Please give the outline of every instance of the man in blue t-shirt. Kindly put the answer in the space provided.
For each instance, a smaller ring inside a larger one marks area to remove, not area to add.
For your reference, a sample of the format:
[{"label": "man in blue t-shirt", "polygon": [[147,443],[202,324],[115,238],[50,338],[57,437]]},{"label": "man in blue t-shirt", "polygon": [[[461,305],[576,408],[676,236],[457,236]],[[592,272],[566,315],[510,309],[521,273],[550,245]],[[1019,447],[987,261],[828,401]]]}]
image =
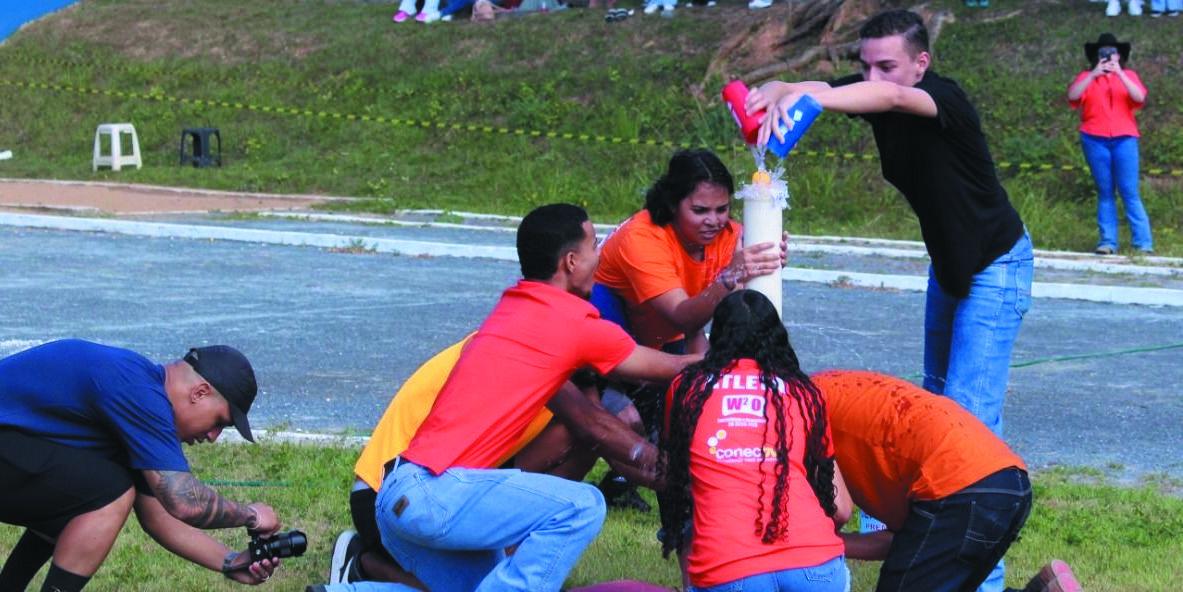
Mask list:
[{"label": "man in blue t-shirt", "polygon": [[101,565],[133,507],[144,530],[171,552],[242,583],[257,584],[268,579],[279,561],[250,561],[249,553],[237,553],[200,530],[245,526],[253,533],[270,536],[281,526],[273,509],[262,503],[240,504],[222,497],[192,476],[180,443],[214,442],[225,428],[233,425],[246,440],[253,441],[246,415],[258,391],[252,367],[241,353],[227,345],[191,349],[183,359],[161,366],[134,352],[79,340],[60,340],[0,359],[0,484],[0,521],[27,528],[0,571],[0,590],[23,590],[50,556],[53,560],[42,590],[68,592],[82,589]]}]

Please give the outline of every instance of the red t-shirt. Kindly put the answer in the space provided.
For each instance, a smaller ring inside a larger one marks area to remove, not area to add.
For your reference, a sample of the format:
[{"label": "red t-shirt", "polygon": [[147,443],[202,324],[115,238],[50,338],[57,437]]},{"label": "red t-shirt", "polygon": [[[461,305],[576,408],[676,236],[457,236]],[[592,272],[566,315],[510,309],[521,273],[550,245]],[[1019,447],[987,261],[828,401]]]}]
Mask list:
[{"label": "red t-shirt", "polygon": [[429,414],[401,456],[438,474],[452,467],[490,468],[512,448],[534,417],[575,370],[589,366],[602,374],[611,371],[633,352],[637,344],[617,324],[600,319],[595,307],[577,296],[541,282],[523,280],[504,292],[499,302],[465,348]]},{"label": "red t-shirt", "polygon": [[[804,466],[806,427],[796,404],[787,405],[786,414],[791,426],[789,478],[787,501],[788,537],[765,545],[755,522],[763,504],[763,523],[770,519],[772,494],[775,484],[775,457],[764,458],[766,453],[775,454],[776,435],[771,424],[765,439],[766,416],[775,418],[775,413],[765,413],[765,393],[759,378],[760,370],[754,359],[740,360],[718,380],[699,418],[690,447],[690,467],[694,533],[689,558],[689,578],[695,587],[712,587],[756,574],[819,565],[843,554],[844,547],[832,518],[826,516],[807,479]],[[667,410],[677,386],[676,381],[667,393]],[[760,483],[764,486],[764,501],[760,500]]]},{"label": "red t-shirt", "polygon": [[[1078,100],[1069,101],[1070,107],[1081,110],[1081,122],[1080,131],[1091,135],[1109,138],[1123,136],[1139,136],[1134,112],[1142,108],[1144,103],[1139,103],[1130,98],[1129,92],[1116,74],[1108,74],[1097,78],[1092,81]],[[1134,70],[1124,69],[1125,73],[1136,86],[1146,93],[1146,88]],[[1088,76],[1089,71],[1082,71],[1069,86],[1069,88]]]}]

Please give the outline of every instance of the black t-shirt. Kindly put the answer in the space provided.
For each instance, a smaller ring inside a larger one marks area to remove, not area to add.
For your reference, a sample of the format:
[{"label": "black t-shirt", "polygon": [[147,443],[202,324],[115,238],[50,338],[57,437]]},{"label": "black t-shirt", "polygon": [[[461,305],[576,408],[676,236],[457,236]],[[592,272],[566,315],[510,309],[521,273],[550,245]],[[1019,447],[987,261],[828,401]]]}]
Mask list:
[{"label": "black t-shirt", "polygon": [[[968,295],[973,276],[1012,248],[1023,232],[1023,224],[997,177],[977,113],[962,89],[952,80],[928,71],[915,87],[928,93],[937,106],[937,118],[894,112],[858,115],[871,124],[879,151],[884,178],[902,192],[917,215],[926,247],[932,260],[935,277],[942,288],[956,298]],[[832,81],[831,86],[836,87],[864,81],[859,74]]]}]

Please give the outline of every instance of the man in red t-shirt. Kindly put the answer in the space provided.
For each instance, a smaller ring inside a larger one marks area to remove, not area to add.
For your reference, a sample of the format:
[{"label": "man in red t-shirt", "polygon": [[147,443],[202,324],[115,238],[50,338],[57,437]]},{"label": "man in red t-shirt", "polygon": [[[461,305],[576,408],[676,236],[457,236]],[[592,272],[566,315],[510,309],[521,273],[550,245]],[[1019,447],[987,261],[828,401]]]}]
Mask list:
[{"label": "man in red t-shirt", "polygon": [[[504,292],[499,302],[465,348],[429,413],[402,455],[391,462],[375,505],[382,542],[393,557],[432,590],[559,590],[572,566],[598,533],[605,515],[604,499],[594,486],[541,474],[494,469],[543,406],[593,404],[584,397],[555,397],[575,371],[589,367],[600,373],[630,380],[668,381],[696,357],[671,355],[639,346],[616,324],[603,320],[587,300],[598,261],[595,232],[585,211],[575,205],[557,204],[540,207],[525,217],[518,229],[517,248],[524,279]],[[601,449],[624,446],[613,455],[629,457],[647,467],[657,463],[654,448],[623,440],[601,442]],[[502,550],[516,545],[517,551],[508,558]]]}]

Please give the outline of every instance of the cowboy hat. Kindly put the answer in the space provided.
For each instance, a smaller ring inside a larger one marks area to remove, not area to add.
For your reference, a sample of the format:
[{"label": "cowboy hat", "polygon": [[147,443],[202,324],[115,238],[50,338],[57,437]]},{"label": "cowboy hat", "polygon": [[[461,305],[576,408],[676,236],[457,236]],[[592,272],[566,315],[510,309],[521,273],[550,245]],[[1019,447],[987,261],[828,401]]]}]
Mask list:
[{"label": "cowboy hat", "polygon": [[1098,53],[1100,48],[1108,46],[1116,48],[1120,56],[1121,63],[1128,62],[1131,49],[1131,44],[1128,42],[1119,42],[1113,34],[1109,33],[1104,33],[1100,35],[1095,43],[1086,42],[1084,45],[1086,56],[1090,64],[1096,64],[1098,61]]}]

